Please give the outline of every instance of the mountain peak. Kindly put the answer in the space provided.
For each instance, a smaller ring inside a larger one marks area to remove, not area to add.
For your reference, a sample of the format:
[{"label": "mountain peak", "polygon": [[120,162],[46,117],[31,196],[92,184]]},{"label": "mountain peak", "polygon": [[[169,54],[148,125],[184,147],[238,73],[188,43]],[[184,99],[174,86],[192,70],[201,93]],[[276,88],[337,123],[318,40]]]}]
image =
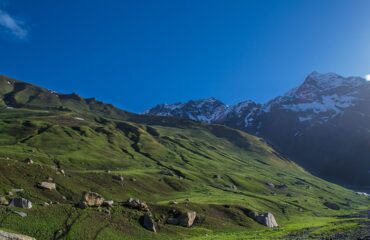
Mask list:
[{"label": "mountain peak", "polygon": [[330,72],[328,73],[321,73],[314,71],[312,73],[307,76],[302,86],[306,85],[310,85],[320,89],[329,89],[346,86],[350,86],[355,87],[363,84],[367,82],[366,81],[365,79],[360,77],[344,77],[335,73]]}]

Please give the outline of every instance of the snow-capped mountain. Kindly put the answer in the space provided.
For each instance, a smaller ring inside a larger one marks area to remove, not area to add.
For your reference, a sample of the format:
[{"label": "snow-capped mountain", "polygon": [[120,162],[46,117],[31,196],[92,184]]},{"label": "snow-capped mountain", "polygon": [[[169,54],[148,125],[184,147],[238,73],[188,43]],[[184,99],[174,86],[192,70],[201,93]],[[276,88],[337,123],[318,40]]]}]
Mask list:
[{"label": "snow-capped mountain", "polygon": [[144,113],[150,115],[166,116],[170,116],[189,119],[199,121],[210,123],[214,122],[221,118],[224,113],[228,107],[220,101],[214,98],[207,98],[209,99],[193,100],[189,101],[185,103],[165,104],[160,104],[149,110]]},{"label": "snow-capped mountain", "polygon": [[319,176],[342,183],[351,184],[370,185],[370,82],[360,77],[345,77],[332,73],[322,74],[314,72],[307,76],[301,85],[274,99],[264,104],[259,104],[252,101],[247,101],[229,106],[213,98],[184,103],[159,105],[147,111],[146,114],[185,118],[203,122],[223,124],[255,134],[264,138],[282,152]]}]

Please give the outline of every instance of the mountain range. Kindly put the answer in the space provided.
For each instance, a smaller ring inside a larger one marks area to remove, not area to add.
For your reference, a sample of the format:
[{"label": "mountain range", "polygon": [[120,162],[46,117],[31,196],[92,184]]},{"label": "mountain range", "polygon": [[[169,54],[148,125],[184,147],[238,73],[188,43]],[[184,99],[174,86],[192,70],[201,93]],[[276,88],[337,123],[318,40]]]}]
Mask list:
[{"label": "mountain range", "polygon": [[[245,132],[249,128],[258,130],[260,136],[267,134],[271,119],[269,114],[281,114],[280,122],[285,122],[287,109],[279,107],[292,103],[282,97],[265,106],[249,102],[229,107],[214,99],[205,100],[162,107],[183,114],[192,112],[192,119],[204,121],[208,124],[181,117],[169,117],[131,113],[92,98],[84,98],[76,94],[64,94],[4,76],[0,76],[0,239],[87,239],[159,239],[216,239],[364,239],[370,235],[367,211],[370,205],[369,196],[326,181],[311,174],[262,138]],[[333,119],[342,116],[336,112],[348,105],[357,104],[355,100],[367,85],[360,79],[355,78],[349,83],[355,90],[354,83],[358,81],[358,94],[346,92],[352,101],[334,108]],[[303,121],[293,119],[297,124],[316,123],[314,118]],[[226,126],[226,119],[232,123],[236,128]],[[260,127],[255,121],[257,117],[261,119]]]},{"label": "mountain range", "polygon": [[357,186],[368,187],[370,182],[370,82],[360,77],[344,77],[334,73],[321,74],[317,72],[313,72],[306,77],[302,84],[283,95],[275,98],[264,104],[260,104],[252,101],[245,101],[229,106],[214,98],[190,101],[185,103],[165,104],[160,104],[146,111],[145,114],[150,115],[167,116],[190,119],[207,123],[220,124],[239,129],[263,138],[282,153],[295,161],[313,173],[328,180],[351,186]]}]

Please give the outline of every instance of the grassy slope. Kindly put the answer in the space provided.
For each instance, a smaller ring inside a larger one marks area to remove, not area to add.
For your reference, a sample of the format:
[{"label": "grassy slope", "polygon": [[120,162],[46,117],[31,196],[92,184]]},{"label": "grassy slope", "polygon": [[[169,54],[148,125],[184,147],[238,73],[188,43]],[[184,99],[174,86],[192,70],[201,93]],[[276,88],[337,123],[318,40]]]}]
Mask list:
[{"label": "grassy slope", "polygon": [[[29,217],[21,218],[0,207],[0,228],[9,229],[43,239],[51,239],[58,230],[65,229],[67,239],[176,239],[180,238],[209,239],[279,239],[296,233],[316,236],[354,227],[359,223],[356,219],[338,219],[337,216],[364,210],[369,206],[369,200],[350,191],[312,176],[295,164],[282,157],[260,139],[238,131],[221,126],[196,124],[192,122],[158,118],[134,117],[125,121],[106,119],[84,112],[77,113],[51,110],[3,109],[0,114],[0,196],[14,188],[26,189],[21,195],[32,200],[36,206],[31,210],[27,210]],[[149,203],[160,227],[158,235],[145,230],[139,225],[140,212],[122,207],[120,203],[130,197],[136,197]],[[107,199],[113,199],[117,203],[110,215],[100,212],[95,209],[83,210],[75,209],[72,205],[79,200],[81,193],[87,190],[99,192]],[[173,208],[196,210],[199,216],[196,225],[190,229],[163,224],[163,217]],[[264,212],[269,211],[273,213],[281,227],[270,231],[244,215],[243,208]],[[51,176],[57,184],[57,191],[44,191],[36,187],[37,183]],[[326,201],[334,202],[341,206],[341,211],[329,210],[322,204]],[[266,186],[267,182],[288,185],[283,189],[273,189]],[[63,204],[44,207],[37,205],[49,200],[57,201]],[[112,174],[121,174],[126,178],[123,183],[112,180]],[[66,172],[66,176],[58,175],[55,169],[57,162]],[[29,156],[37,163],[28,166],[23,160]],[[179,176],[165,176],[162,171],[174,171]],[[176,200],[180,203],[173,207],[167,203],[171,200]],[[84,121],[75,119],[84,117]],[[129,181],[134,177],[138,181]],[[220,174],[220,179],[213,177]],[[237,186],[236,191],[231,185]]]}]

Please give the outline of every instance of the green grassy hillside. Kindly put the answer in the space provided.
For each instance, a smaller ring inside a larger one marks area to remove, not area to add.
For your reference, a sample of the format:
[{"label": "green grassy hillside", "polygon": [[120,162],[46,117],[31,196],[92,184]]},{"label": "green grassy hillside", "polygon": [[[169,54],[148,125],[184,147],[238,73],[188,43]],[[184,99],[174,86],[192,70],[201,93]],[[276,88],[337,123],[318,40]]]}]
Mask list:
[{"label": "green grassy hillside", "polygon": [[[167,118],[134,115],[96,101],[60,94],[50,98],[48,91],[28,84],[16,82],[8,83],[0,80],[0,93],[3,104],[0,114],[0,195],[9,199],[20,196],[32,201],[34,206],[30,210],[0,206],[0,229],[24,234],[40,239],[292,239],[319,238],[340,233],[345,237],[368,233],[368,221],[360,213],[370,208],[370,199],[313,176],[268,146],[263,140],[240,131],[217,125],[206,125],[190,121]],[[130,196],[148,203],[157,226],[158,233],[150,232],[140,225],[143,212],[128,208],[123,204]],[[97,192],[106,199],[115,201],[113,209],[99,208],[79,209],[76,205],[85,191]],[[194,225],[190,228],[166,224],[166,219],[174,212],[197,211],[197,216]],[[248,214],[253,211],[259,213],[272,212],[280,227],[270,229],[254,221]],[[56,190],[45,190],[37,187],[42,180],[56,183]],[[338,206],[339,210],[328,209],[327,202]],[[20,211],[27,213],[27,217],[22,218],[13,212]],[[28,164],[26,159],[32,159],[34,164]],[[123,181],[117,180],[117,176],[123,176]],[[48,207],[45,202],[52,202]],[[24,189],[19,192],[13,189]]]}]

